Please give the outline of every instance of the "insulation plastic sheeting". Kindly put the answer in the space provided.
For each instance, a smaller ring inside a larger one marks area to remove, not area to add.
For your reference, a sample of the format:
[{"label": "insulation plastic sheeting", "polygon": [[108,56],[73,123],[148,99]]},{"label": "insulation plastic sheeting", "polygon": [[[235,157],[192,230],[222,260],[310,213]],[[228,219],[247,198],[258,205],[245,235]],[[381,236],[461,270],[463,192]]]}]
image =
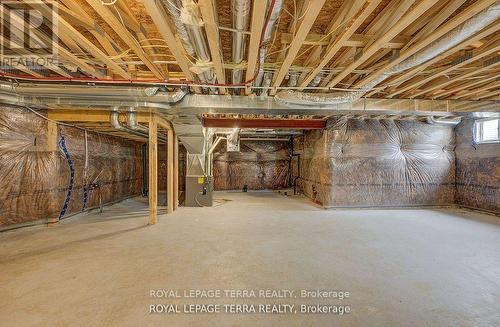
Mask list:
[{"label": "insulation plastic sheeting", "polygon": [[496,143],[482,144],[474,144],[473,137],[473,119],[468,119],[459,124],[456,129],[456,157],[457,161],[456,184],[457,189],[456,200],[458,204],[470,207],[493,211],[500,212],[500,144]]},{"label": "insulation plastic sheeting", "polygon": [[290,186],[290,143],[285,141],[262,141],[241,141],[240,146],[240,152],[227,152],[226,147],[220,145],[215,151],[213,156],[214,160],[214,186],[215,190],[242,190],[246,184],[249,190],[262,190],[266,189],[271,190],[287,188]]},{"label": "insulation plastic sheeting", "polygon": [[[54,152],[47,146],[47,121],[24,108],[16,107],[0,107],[0,180],[2,184],[0,191],[0,226],[58,217],[67,197],[70,178],[70,169],[67,160],[58,146]],[[63,134],[65,142],[75,173],[74,184],[66,215],[83,210],[84,201],[84,186],[90,182],[99,183],[103,204],[141,193],[142,179],[141,148],[139,143],[101,134],[88,132],[87,142],[88,146],[88,162],[87,177],[85,182],[85,131],[71,127],[58,126],[58,141]],[[99,188],[88,192],[87,208],[99,206]]]},{"label": "insulation plastic sheeting", "polygon": [[314,201],[326,207],[416,206],[421,205],[448,205],[454,203],[455,158],[454,153],[454,127],[428,124],[416,121],[331,119],[324,131],[307,131],[302,140],[294,140],[294,152],[300,155],[300,172],[299,185],[305,194]]}]

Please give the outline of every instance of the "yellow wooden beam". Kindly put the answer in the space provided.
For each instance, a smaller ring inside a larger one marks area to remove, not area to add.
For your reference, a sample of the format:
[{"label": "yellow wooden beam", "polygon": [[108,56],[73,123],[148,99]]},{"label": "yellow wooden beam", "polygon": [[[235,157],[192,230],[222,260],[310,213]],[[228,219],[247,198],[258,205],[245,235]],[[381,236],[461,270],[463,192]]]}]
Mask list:
[{"label": "yellow wooden beam", "polygon": [[320,62],[316,66],[304,79],[300,84],[301,90],[307,86],[321,71],[330,61],[344,45],[352,36],[356,31],[359,27],[366,19],[375,9],[379,4],[382,0],[374,0],[372,1],[366,1],[365,5],[360,9],[346,29],[342,33],[338,34],[332,43],[328,47],[325,53],[322,57]]},{"label": "yellow wooden beam", "polygon": [[326,85],[329,87],[333,87],[340,82],[354,70],[366,61],[373,55],[385,44],[395,37],[406,27],[423,13],[434,5],[439,0],[422,0],[408,12],[384,34],[378,39],[364,50],[360,57],[348,66],[331,81]]},{"label": "yellow wooden beam", "polygon": [[175,196],[174,187],[175,183],[174,180],[175,158],[174,148],[175,144],[175,138],[173,130],[170,128],[167,132],[167,187],[166,191],[167,203],[167,212],[171,214],[174,210],[174,206]]},{"label": "yellow wooden beam", "polygon": [[[221,55],[218,26],[214,3],[213,0],[199,0],[198,4],[199,4],[202,15],[203,20],[205,24],[205,29],[207,36],[211,57],[218,83],[225,84],[225,74],[223,64],[223,59]],[[224,94],[227,90],[224,88],[219,88],[221,94]]]},{"label": "yellow wooden beam", "polygon": [[[275,88],[280,86],[284,78],[293,62],[301,47],[315,21],[326,0],[316,0],[314,1],[309,1],[307,9],[305,10],[305,14],[301,21],[297,31],[294,38],[291,43],[287,53],[283,62],[280,68],[273,78],[273,85]],[[271,89],[270,94],[273,95],[276,93],[276,89]]]},{"label": "yellow wooden beam", "polygon": [[191,64],[185,55],[179,42],[177,42],[175,35],[172,30],[168,22],[168,16],[165,12],[164,8],[154,0],[142,0],[143,3],[148,13],[151,17],[161,35],[166,42],[172,54],[188,80],[192,80],[195,78],[189,68]]},{"label": "yellow wooden beam", "polygon": [[[367,77],[355,84],[355,87],[359,88],[373,81],[393,67],[395,66],[419,51],[458,26],[492,4],[496,2],[496,0],[480,0],[468,7],[462,12],[434,31],[407,49],[401,52],[397,58],[389,62]],[[445,14],[449,14],[447,10]]]},{"label": "yellow wooden beam", "polygon": [[174,180],[173,191],[174,196],[173,197],[173,207],[174,211],[177,210],[179,202],[179,141],[176,134],[174,132],[174,167],[173,176]]},{"label": "yellow wooden beam", "polygon": [[153,117],[149,123],[149,131],[148,154],[149,163],[148,167],[149,172],[148,176],[149,180],[148,184],[149,194],[148,192],[149,202],[149,219],[148,224],[151,225],[156,224],[158,220],[157,210],[158,204],[158,166],[157,159],[158,161],[157,136],[157,122],[153,115]]},{"label": "yellow wooden beam", "polygon": [[111,11],[108,6],[104,5],[101,0],[86,0],[87,3],[105,20],[107,24],[111,26],[119,36],[127,45],[131,49],[133,50],[140,59],[158,79],[164,79],[164,76],[144,51],[141,46],[138,42],[132,35],[129,31],[116,17]]},{"label": "yellow wooden beam", "polygon": [[[248,55],[246,75],[246,81],[251,80],[255,76],[256,72],[257,62],[261,58],[258,58],[259,52],[259,46],[266,13],[267,1],[253,1],[252,13],[251,20],[251,27],[250,29],[251,33],[249,42]],[[250,94],[252,89],[248,87],[245,90],[245,94]]]}]

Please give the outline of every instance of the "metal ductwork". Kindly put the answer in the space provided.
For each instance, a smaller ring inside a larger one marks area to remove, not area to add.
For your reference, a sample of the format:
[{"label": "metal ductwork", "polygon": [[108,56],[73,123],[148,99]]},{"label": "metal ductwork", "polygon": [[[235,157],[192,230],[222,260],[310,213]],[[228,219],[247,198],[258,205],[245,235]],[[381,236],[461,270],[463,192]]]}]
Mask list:
[{"label": "metal ductwork", "polygon": [[73,98],[112,101],[132,101],[139,102],[152,101],[170,104],[178,102],[183,99],[187,92],[183,89],[178,89],[173,92],[168,92],[160,91],[160,87],[144,87],[102,86],[74,85],[46,84],[34,84],[28,83],[20,84],[16,84],[0,81],[0,93],[15,94],[22,97],[53,98]]},{"label": "metal ductwork", "polygon": [[[127,125],[122,124],[119,119],[119,107],[114,107],[110,114],[110,123],[115,129],[148,139],[149,135],[149,128],[148,128],[137,123],[137,113],[134,108],[129,108],[129,111],[127,113]],[[158,139],[165,141],[167,140],[165,136],[161,135],[158,135]]]},{"label": "metal ductwork", "polygon": [[[283,0],[276,0],[267,25],[265,30],[264,35],[263,43],[267,43],[270,40],[278,18],[280,14],[282,8],[283,2]],[[266,0],[262,0],[260,1],[264,1]]]},{"label": "metal ductwork", "polygon": [[[233,29],[240,31],[248,30],[248,26],[250,14],[250,7],[251,2],[248,0],[232,0],[231,4],[233,16]],[[239,32],[233,32],[232,43],[232,59],[234,64],[241,64],[243,60],[245,54],[246,34]],[[232,72],[232,84],[238,84],[242,82],[243,69],[234,69]]]},{"label": "metal ductwork", "polygon": [[200,9],[197,3],[192,0],[182,0],[182,8],[180,8],[180,16],[175,16],[171,18],[175,21],[180,21],[175,24],[184,24],[186,30],[188,35],[188,39],[198,59],[196,63],[197,72],[195,71],[202,82],[215,83],[215,75],[212,67],[211,66],[211,58],[208,46],[208,43],[205,36],[204,23],[201,17]]},{"label": "metal ductwork", "polygon": [[428,116],[427,118],[426,116],[426,121],[428,124],[437,125],[445,125],[454,126],[458,125],[461,121],[461,117],[445,118],[436,118],[433,116]]},{"label": "metal ductwork", "polygon": [[110,117],[110,123],[112,127],[120,131],[122,131],[141,137],[148,139],[148,134],[146,133],[134,130],[126,126],[121,124],[119,120],[119,113],[118,108],[116,108],[111,112]]},{"label": "metal ductwork", "polygon": [[194,56],[195,54],[194,50],[190,41],[189,40],[188,33],[183,23],[177,18],[180,17],[180,11],[178,8],[182,8],[182,4],[180,0],[162,0],[162,2],[172,18],[180,40],[184,47],[186,51],[189,55]]},{"label": "metal ductwork", "polygon": [[320,94],[310,94],[302,92],[286,91],[278,92],[275,97],[276,100],[288,105],[327,106],[349,103],[359,99],[365,94],[381,82],[393,75],[417,66],[431,59],[471,37],[473,35],[496,21],[500,16],[500,3],[498,2],[482,11],[459,26],[455,28],[444,36],[433,42],[430,45],[396,65],[359,89],[352,92],[342,92],[322,95]]},{"label": "metal ductwork", "polygon": [[[270,41],[278,18],[280,14],[283,4],[283,0],[276,0],[273,9],[271,13],[264,33],[263,42],[261,43],[265,44]],[[260,50],[260,68],[257,76],[254,82],[254,86],[262,86],[269,87],[270,83],[267,86],[262,83],[267,83],[263,68],[265,63],[266,53],[266,48],[264,44]],[[265,73],[268,74],[267,79],[272,80],[272,73]],[[263,90],[260,94],[263,95],[267,95],[267,90]]]}]

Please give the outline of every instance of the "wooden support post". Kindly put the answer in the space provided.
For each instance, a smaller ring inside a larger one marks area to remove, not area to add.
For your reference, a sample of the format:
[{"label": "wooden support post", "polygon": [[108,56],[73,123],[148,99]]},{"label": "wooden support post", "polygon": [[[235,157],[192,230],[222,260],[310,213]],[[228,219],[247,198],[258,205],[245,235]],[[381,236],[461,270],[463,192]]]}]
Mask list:
[{"label": "wooden support post", "polygon": [[[47,151],[52,152],[57,152],[58,135],[57,122],[50,120],[47,123]],[[55,224],[60,220],[56,213],[47,219],[48,226],[51,226]],[[58,201],[56,194],[50,196],[50,202],[49,206],[52,207],[52,206],[57,207]],[[54,179],[50,179],[53,181],[57,180],[56,176],[54,176]]]},{"label": "wooden support post", "polygon": [[158,186],[157,182],[158,174],[158,166],[157,161],[158,157],[157,150],[157,124],[156,117],[153,116],[149,123],[149,177],[149,220],[148,224],[152,225],[157,223],[157,200]]},{"label": "wooden support post", "polygon": [[172,129],[168,129],[167,134],[167,190],[166,188],[167,194],[167,213],[172,213],[174,209],[174,133]]},{"label": "wooden support post", "polygon": [[174,194],[173,205],[174,211],[178,208],[179,200],[179,144],[178,140],[177,135],[174,135],[174,183],[173,188],[174,188],[173,192]]},{"label": "wooden support post", "polygon": [[57,151],[58,135],[57,125],[55,121],[50,121],[50,119],[47,123],[47,151]]}]

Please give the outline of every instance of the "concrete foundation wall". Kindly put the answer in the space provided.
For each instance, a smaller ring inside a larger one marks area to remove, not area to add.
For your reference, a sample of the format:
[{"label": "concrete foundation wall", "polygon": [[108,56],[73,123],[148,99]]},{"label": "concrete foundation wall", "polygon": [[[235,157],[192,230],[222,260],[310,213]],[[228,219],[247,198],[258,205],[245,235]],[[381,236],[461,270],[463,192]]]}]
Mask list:
[{"label": "concrete foundation wall", "polygon": [[[59,147],[52,149],[48,146],[47,129],[47,121],[24,108],[4,106],[0,108],[0,180],[2,184],[0,191],[0,226],[58,217],[67,197],[70,181],[70,170],[67,159]],[[83,210],[84,201],[84,186],[90,182],[99,182],[103,203],[112,202],[141,193],[142,182],[141,148],[139,143],[88,131],[88,161],[87,178],[85,183],[85,152],[84,131],[70,127],[58,126],[58,142],[63,135],[74,170],[74,186],[65,215]],[[87,208],[99,205],[99,189],[88,192]]]},{"label": "concrete foundation wall", "polygon": [[335,120],[331,119],[325,130],[306,132],[303,138],[294,140],[294,153],[300,154],[300,177],[297,182],[305,195],[325,207],[413,206],[430,205],[448,205],[454,203],[455,179],[454,133],[452,127],[435,125],[412,121],[376,120],[371,119],[363,120]]},{"label": "concrete foundation wall", "polygon": [[500,212],[500,144],[496,143],[488,144],[474,144],[473,139],[473,120],[466,120],[457,126],[456,131],[456,140],[457,144],[456,149],[456,184],[457,188],[456,195],[456,202],[461,205],[493,211]]}]

